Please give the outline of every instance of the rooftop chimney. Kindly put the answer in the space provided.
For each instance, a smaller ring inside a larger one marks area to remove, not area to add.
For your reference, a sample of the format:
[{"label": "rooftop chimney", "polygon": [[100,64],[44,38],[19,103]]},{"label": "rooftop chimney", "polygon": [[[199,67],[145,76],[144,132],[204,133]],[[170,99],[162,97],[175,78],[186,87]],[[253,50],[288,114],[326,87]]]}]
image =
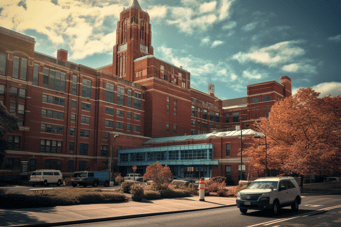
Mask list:
[{"label": "rooftop chimney", "polygon": [[68,59],[68,51],[64,49],[58,49],[57,52],[57,59],[61,61],[67,61]]}]

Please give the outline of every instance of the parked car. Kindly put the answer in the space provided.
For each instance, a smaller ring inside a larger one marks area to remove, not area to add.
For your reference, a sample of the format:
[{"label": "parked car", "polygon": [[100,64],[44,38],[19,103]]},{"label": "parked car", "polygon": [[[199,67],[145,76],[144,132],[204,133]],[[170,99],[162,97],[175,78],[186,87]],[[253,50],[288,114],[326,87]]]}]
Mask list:
[{"label": "parked car", "polygon": [[226,178],[225,182],[227,186],[228,185],[234,185],[234,180],[231,178]]},{"label": "parked car", "polygon": [[102,184],[106,187],[110,186],[109,185],[110,179],[110,172],[108,171],[83,171],[79,172],[75,172],[74,175],[74,176],[71,180],[73,188],[74,187],[78,186],[76,185],[81,185],[85,187],[87,187],[87,185],[93,185],[93,187],[97,187],[98,185]]},{"label": "parked car", "polygon": [[[197,187],[198,187],[200,183],[200,179],[196,180],[195,179],[194,186]],[[205,177],[207,178],[204,178],[205,182],[211,179],[209,177]]]},{"label": "parked car", "polygon": [[33,172],[32,173],[29,181],[33,187],[38,184],[45,186],[47,186],[50,184],[57,184],[57,186],[60,186],[61,185],[63,180],[63,176],[60,170],[55,170],[44,169],[40,170],[37,170]]},{"label": "parked car", "polygon": [[293,211],[298,211],[299,205],[301,202],[301,198],[299,185],[293,177],[273,177],[271,178],[260,178],[254,181],[245,189],[239,192],[236,200],[238,209],[239,208],[242,214],[246,214],[248,209],[264,210],[268,209],[271,210],[274,215],[276,215],[281,207],[290,206]]},{"label": "parked car", "polygon": [[143,180],[143,176],[141,174],[137,173],[128,173],[130,174],[126,174],[128,175],[124,177],[124,180],[130,180],[141,181]]},{"label": "parked car", "polygon": [[327,177],[326,180],[326,182],[341,182],[341,178],[339,177]]}]

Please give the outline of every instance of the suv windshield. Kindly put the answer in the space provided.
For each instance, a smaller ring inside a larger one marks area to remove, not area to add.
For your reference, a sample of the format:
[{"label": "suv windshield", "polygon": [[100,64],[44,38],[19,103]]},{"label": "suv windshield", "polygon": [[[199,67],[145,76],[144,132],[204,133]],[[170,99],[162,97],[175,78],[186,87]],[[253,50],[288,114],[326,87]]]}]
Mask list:
[{"label": "suv windshield", "polygon": [[255,181],[257,182],[253,182],[246,188],[249,189],[270,189],[270,187],[274,187],[272,188],[277,189],[277,186],[278,182],[274,181]]}]

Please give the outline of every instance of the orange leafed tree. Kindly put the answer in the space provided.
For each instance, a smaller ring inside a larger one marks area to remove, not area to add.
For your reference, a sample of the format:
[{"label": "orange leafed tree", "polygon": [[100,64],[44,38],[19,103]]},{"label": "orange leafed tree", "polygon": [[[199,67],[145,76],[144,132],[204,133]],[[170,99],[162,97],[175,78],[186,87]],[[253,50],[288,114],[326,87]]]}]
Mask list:
[{"label": "orange leafed tree", "polygon": [[[332,96],[319,97],[319,94],[310,88],[305,89],[299,89],[297,93],[293,96],[285,98],[281,101],[273,105],[268,118],[263,118],[258,122],[255,123],[255,129],[266,136],[267,142],[267,161],[269,169],[277,169],[286,174],[312,174],[323,175],[341,173],[341,135],[340,131],[341,121],[341,96],[331,97]],[[253,145],[245,150],[245,154],[249,159],[255,170],[264,171],[266,162],[265,155],[265,140],[254,139]]]},{"label": "orange leafed tree", "polygon": [[162,185],[164,183],[170,182],[169,178],[170,179],[173,180],[173,176],[171,171],[169,167],[167,165],[163,166],[162,165],[162,164],[158,162],[155,164],[153,164],[149,166],[146,168],[146,172],[144,175],[143,180],[151,180],[158,185]]}]

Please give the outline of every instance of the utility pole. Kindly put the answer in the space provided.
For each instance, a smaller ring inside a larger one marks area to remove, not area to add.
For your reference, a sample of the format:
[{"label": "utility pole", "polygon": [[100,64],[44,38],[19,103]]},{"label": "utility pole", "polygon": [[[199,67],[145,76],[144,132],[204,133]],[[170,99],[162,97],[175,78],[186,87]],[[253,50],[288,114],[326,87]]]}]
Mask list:
[{"label": "utility pole", "polygon": [[241,138],[241,163],[240,176],[240,180],[242,180],[243,179],[242,174],[243,164],[242,149],[242,119],[244,118],[240,117],[239,120],[240,120],[240,124]]},{"label": "utility pole", "polygon": [[[119,134],[115,134],[117,135],[114,135],[113,143],[112,152],[111,163],[111,167],[110,165],[111,170],[110,170],[112,174],[112,178],[114,179],[114,167],[113,169],[114,165],[114,158],[115,142],[116,138],[119,137]],[[115,132],[110,132],[110,134],[112,134]]]}]

